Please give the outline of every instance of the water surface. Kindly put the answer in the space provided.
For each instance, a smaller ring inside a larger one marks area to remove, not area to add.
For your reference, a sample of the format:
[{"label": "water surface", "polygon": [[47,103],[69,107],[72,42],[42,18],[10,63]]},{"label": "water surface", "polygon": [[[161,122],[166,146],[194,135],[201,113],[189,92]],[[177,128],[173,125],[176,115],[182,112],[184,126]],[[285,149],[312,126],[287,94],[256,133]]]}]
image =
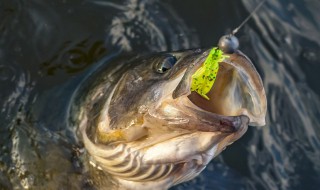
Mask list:
[{"label": "water surface", "polygon": [[[95,66],[100,59],[130,53],[136,54],[215,46],[220,36],[230,31],[240,23],[258,3],[258,0],[226,1],[156,0],[125,0],[117,1],[95,0],[62,0],[58,1],[40,0],[0,0],[0,7],[0,180],[0,189],[94,189],[98,180],[93,178],[83,157],[84,152],[76,134],[76,129],[68,127],[68,109],[72,94],[83,75]],[[269,0],[237,35],[240,41],[241,50],[251,58],[262,77],[268,98],[267,126],[260,128],[250,127],[244,137],[229,147],[209,164],[199,177],[191,181],[171,188],[175,189],[318,189],[320,182],[320,87],[319,83],[320,61],[320,21],[320,3],[316,0],[293,0],[273,1]]]}]

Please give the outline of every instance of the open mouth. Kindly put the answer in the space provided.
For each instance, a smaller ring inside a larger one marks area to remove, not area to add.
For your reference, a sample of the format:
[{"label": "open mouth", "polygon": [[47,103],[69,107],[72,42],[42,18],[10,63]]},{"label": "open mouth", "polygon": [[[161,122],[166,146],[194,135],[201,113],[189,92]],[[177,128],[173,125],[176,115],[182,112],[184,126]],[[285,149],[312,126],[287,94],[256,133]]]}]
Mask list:
[{"label": "open mouth", "polygon": [[[265,124],[266,103],[266,99],[262,82],[259,75],[253,66],[250,60],[240,52],[236,52],[231,55],[221,63],[215,83],[207,94],[209,100],[204,98],[195,92],[191,92],[190,87],[193,73],[200,67],[204,60],[203,57],[195,61],[184,71],[169,84],[164,89],[169,89],[174,86],[173,93],[166,97],[155,111],[149,113],[151,118],[145,118],[151,121],[155,118],[160,118],[165,121],[167,126],[173,129],[169,134],[174,136],[163,135],[169,137],[159,143],[157,140],[152,139],[153,148],[146,152],[146,160],[152,162],[173,163],[189,163],[193,160],[196,160],[200,167],[208,163],[203,159],[210,160],[217,155],[229,145],[240,138],[246,131],[249,125],[253,125],[260,126]],[[188,132],[175,135],[174,132],[178,134],[178,128]],[[166,159],[162,158],[165,149],[169,156]],[[203,154],[200,160],[192,156],[197,156]],[[161,123],[160,119],[156,123]]]},{"label": "open mouth", "polygon": [[261,126],[265,125],[266,104],[266,98],[262,82],[259,75],[250,60],[245,55],[238,51],[219,63],[219,70],[217,74],[216,79],[210,91],[206,94],[210,100],[204,98],[196,92],[190,90],[192,74],[200,67],[203,62],[203,59],[199,60],[194,66],[188,68],[183,77],[183,78],[173,93],[173,98],[182,98],[185,106],[200,115],[199,119],[205,123],[211,124],[211,127],[205,127],[206,125],[199,126],[199,131],[210,131],[217,130],[225,132],[233,132],[239,130],[243,123],[256,126]]}]

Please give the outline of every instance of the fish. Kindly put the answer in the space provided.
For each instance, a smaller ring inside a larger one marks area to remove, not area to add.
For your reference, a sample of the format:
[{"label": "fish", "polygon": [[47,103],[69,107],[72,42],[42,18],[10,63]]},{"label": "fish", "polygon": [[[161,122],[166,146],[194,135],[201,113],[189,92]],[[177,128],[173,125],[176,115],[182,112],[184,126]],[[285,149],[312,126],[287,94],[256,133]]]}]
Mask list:
[{"label": "fish", "polygon": [[249,125],[256,126],[264,126],[267,106],[266,96],[261,78],[250,59],[239,50],[227,55],[225,59],[219,63],[219,70],[214,84],[208,93],[209,101],[190,89],[192,76],[202,65],[211,49],[194,49],[189,50],[117,58],[99,63],[97,68],[82,81],[73,96],[69,111],[71,118],[69,124],[77,128],[77,133],[83,144],[88,155],[88,162],[96,169],[110,176],[116,185],[117,189],[167,189],[175,185],[191,180],[201,173],[212,159],[218,155],[229,145],[236,141],[244,135]]}]

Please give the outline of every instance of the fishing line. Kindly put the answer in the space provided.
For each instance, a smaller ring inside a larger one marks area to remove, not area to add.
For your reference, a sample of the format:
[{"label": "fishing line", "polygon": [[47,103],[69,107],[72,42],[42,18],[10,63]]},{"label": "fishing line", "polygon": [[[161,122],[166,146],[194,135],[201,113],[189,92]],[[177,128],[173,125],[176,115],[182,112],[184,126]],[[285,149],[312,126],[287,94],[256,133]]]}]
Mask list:
[{"label": "fishing line", "polygon": [[242,23],[229,34],[221,37],[218,44],[219,49],[223,51],[224,53],[229,54],[236,52],[239,46],[239,42],[237,38],[235,35],[248,21],[266,1],[267,0],[262,0]]},{"label": "fishing line", "polygon": [[264,4],[266,0],[262,0],[240,25],[232,31],[229,35],[225,35],[221,37],[218,44],[218,48],[215,47],[211,49],[206,59],[201,67],[192,75],[192,79],[190,91],[194,91],[204,98],[210,101],[210,99],[207,95],[211,90],[217,76],[217,73],[219,69],[219,62],[223,61],[227,56],[224,56],[223,53],[227,54],[231,54],[237,51],[239,46],[239,42],[235,35],[244,24],[248,22],[248,21],[259,8]]},{"label": "fishing line", "polygon": [[265,0],[264,0],[260,2],[250,14],[238,27],[233,30],[231,34],[234,35],[242,28],[244,24],[246,24],[253,15],[254,14],[258,11],[258,9],[267,1]]}]

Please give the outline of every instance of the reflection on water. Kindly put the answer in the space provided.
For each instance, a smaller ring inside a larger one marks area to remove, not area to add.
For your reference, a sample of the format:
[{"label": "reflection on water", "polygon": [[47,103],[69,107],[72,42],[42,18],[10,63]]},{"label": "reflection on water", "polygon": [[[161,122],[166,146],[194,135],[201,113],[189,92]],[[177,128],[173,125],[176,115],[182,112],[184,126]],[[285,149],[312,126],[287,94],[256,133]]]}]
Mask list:
[{"label": "reflection on water", "polygon": [[[257,0],[229,1],[217,2],[205,1],[201,4],[195,1],[137,1],[133,0],[111,1],[96,0],[78,1],[32,1],[4,0],[0,3],[0,102],[1,107],[0,122],[0,189],[40,189],[44,186],[54,189],[89,189],[97,183],[111,185],[93,178],[83,160],[83,151],[74,129],[67,128],[67,110],[72,94],[83,74],[87,72],[97,60],[120,51],[141,53],[183,49],[214,45],[223,33],[230,30],[239,23],[258,2]],[[291,1],[268,1],[239,34],[241,49],[252,58],[263,79],[269,103],[267,121],[267,126],[262,128],[250,128],[246,135],[209,164],[206,170],[197,178],[189,182],[172,188],[178,189],[316,189],[320,184],[320,141],[320,104],[319,100],[320,88],[318,84],[320,68],[319,64],[320,14],[320,3],[315,0],[295,0]]]}]

